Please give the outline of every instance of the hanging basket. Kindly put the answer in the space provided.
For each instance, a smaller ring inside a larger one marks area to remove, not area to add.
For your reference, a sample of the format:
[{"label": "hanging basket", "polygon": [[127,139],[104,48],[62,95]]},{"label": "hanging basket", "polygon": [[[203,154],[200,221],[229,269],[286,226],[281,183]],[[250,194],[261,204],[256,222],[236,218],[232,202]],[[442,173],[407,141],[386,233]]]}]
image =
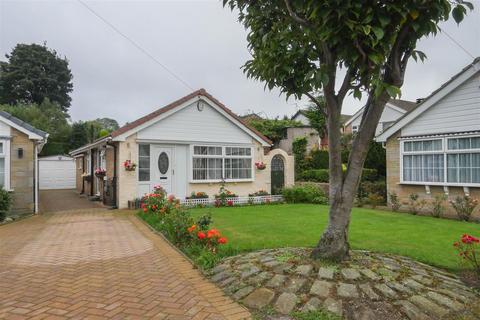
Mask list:
[{"label": "hanging basket", "polygon": [[135,171],[137,166],[135,163],[130,160],[125,160],[127,161],[124,161],[123,165],[125,170],[128,171]]}]

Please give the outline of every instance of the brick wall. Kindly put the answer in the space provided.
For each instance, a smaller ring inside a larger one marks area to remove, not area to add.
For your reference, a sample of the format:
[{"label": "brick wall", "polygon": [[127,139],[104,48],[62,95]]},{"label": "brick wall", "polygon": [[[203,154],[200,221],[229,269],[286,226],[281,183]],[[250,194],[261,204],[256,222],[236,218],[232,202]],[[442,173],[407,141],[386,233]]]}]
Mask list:
[{"label": "brick wall", "polygon": [[[425,186],[417,185],[408,185],[400,184],[400,142],[398,139],[400,135],[400,132],[398,132],[387,140],[386,147],[387,175],[387,190],[388,194],[395,192],[398,196],[402,206],[401,210],[408,210],[408,205],[409,195],[413,193],[418,194],[420,199],[424,199],[427,201],[427,205],[423,211],[428,215],[431,211],[431,203],[434,199],[436,195],[444,194],[443,187],[430,186],[430,194],[427,194]],[[449,187],[448,200],[453,200],[458,196],[463,196],[464,194],[463,188],[459,187]],[[469,188],[470,196],[480,200],[480,188]],[[456,217],[456,212],[447,202],[445,215],[449,217]],[[476,219],[480,219],[480,206],[475,209],[473,216]],[[388,200],[390,202],[390,196]]]},{"label": "brick wall", "polygon": [[[11,187],[13,190],[13,203],[11,212],[14,214],[21,214],[32,213],[34,210],[34,164],[35,166],[34,142],[29,139],[27,135],[13,128],[11,128],[12,139],[10,148],[11,156],[10,171]],[[23,148],[23,156],[20,160],[18,156],[18,149]]]}]

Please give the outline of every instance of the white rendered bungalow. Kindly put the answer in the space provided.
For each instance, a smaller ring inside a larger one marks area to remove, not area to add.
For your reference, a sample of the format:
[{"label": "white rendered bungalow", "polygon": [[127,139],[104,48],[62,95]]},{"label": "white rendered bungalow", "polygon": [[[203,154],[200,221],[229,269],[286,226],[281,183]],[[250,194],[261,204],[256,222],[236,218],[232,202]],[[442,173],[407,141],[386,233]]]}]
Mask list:
[{"label": "white rendered bungalow", "polygon": [[[128,207],[128,202],[152,191],[155,185],[161,185],[169,194],[173,194],[180,198],[188,197],[192,192],[205,192],[211,197],[218,192],[222,179],[229,190],[240,196],[246,196],[260,190],[276,193],[284,186],[292,185],[294,181],[293,157],[280,149],[270,149],[271,143],[267,138],[246,124],[230,110],[204,90],[200,89],[113,132],[108,136],[71,152],[76,159],[77,177],[77,190],[86,195],[101,198],[105,204],[124,208]],[[135,170],[129,171],[124,168],[125,161],[136,164]],[[105,176],[95,177],[95,169],[105,169]],[[260,170],[255,166],[258,161],[266,164],[266,169]]]},{"label": "white rendered bungalow", "polygon": [[425,99],[419,106],[403,116],[393,125],[378,136],[375,140],[386,144],[387,154],[387,186],[388,192],[395,192],[402,202],[408,201],[408,197],[412,192],[429,201],[437,194],[446,194],[451,200],[459,195],[468,195],[480,200],[480,58],[478,58]]}]

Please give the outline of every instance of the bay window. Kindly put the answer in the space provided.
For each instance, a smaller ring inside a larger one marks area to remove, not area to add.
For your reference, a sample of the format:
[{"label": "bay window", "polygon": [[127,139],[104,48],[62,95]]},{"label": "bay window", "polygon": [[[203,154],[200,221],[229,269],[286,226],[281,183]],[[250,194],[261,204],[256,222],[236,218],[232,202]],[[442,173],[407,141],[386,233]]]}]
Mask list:
[{"label": "bay window", "polygon": [[470,185],[480,185],[480,136],[473,136],[471,137],[445,137],[432,139],[418,140],[408,140],[402,141],[402,156],[401,166],[402,182],[407,183],[433,185],[457,185],[461,186]]},{"label": "bay window", "polygon": [[226,180],[252,180],[252,149],[249,147],[235,147],[213,146],[193,146],[192,159],[192,181],[219,181],[223,179]]}]

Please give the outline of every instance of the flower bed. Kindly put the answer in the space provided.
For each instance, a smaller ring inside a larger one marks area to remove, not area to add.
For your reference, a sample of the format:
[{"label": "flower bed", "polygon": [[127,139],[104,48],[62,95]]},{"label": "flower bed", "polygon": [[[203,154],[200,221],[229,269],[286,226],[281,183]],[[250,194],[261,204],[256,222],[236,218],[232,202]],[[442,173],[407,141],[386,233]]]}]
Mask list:
[{"label": "flower bed", "polygon": [[[270,195],[266,196],[247,196],[241,197],[239,196],[227,199],[225,205],[228,206],[230,202],[232,204],[229,206],[244,205],[263,204],[278,203],[283,203],[284,199],[282,195]],[[199,199],[190,199],[180,200],[181,204],[187,207],[206,206],[213,206],[218,205],[218,199],[206,198]]]}]

